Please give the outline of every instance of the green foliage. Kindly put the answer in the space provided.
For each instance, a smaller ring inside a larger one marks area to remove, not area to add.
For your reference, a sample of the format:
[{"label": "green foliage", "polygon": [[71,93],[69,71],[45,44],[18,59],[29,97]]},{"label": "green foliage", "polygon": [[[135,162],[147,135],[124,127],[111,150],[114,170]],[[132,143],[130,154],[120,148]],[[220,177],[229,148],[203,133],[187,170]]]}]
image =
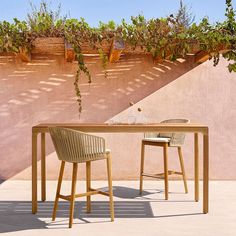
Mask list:
[{"label": "green foliage", "polygon": [[108,76],[108,72],[107,74],[106,68],[108,63],[108,56],[104,53],[102,49],[98,49],[99,54],[100,58],[102,61],[102,65],[105,72],[105,78],[109,77]]},{"label": "green foliage", "polygon": [[49,8],[49,6],[46,1],[42,0],[38,9],[31,1],[31,11],[27,16],[27,23],[28,23],[31,34],[35,36],[36,37],[59,37],[63,36],[63,24],[66,18],[67,17],[61,18],[60,15],[61,5],[59,5],[57,9],[55,11]]},{"label": "green foliage", "polygon": [[116,25],[114,21],[112,20],[107,23],[104,23],[100,21],[99,20],[99,24],[98,29],[101,31],[115,31],[116,29]]},{"label": "green foliage", "polygon": [[187,34],[186,29],[179,24],[174,16],[172,15],[166,18],[154,19],[146,20],[143,15],[139,15],[139,16],[131,18],[133,24],[127,24],[124,20],[122,21],[123,29],[123,37],[126,42],[131,45],[135,49],[138,45],[146,51],[146,52],[150,52],[153,56],[153,58],[168,58],[174,60],[180,56],[185,56],[188,50],[187,39]]},{"label": "green foliage", "polygon": [[226,11],[225,16],[227,17],[226,26],[227,24],[226,28],[230,31],[228,32],[232,35],[235,35],[236,33],[236,27],[235,16],[235,12],[232,4],[232,0],[226,0]]},{"label": "green foliage", "polygon": [[73,47],[74,52],[75,52],[78,65],[78,70],[77,70],[74,83],[77,100],[79,107],[79,113],[83,112],[82,111],[82,98],[81,93],[79,87],[79,82],[82,71],[88,78],[88,83],[91,83],[91,75],[86,65],[85,66],[84,57],[82,53],[81,44],[81,43],[85,42],[86,38],[88,38],[91,33],[89,25],[85,22],[83,18],[82,17],[80,21],[76,19],[68,19],[65,21],[64,28],[64,32],[65,38]]},{"label": "green foliage", "polygon": [[199,24],[192,24],[189,28],[187,32],[189,36],[189,38],[193,40],[199,44],[201,50],[209,53],[211,59],[213,59],[214,66],[218,65],[220,58],[220,53],[222,52],[224,57],[230,61],[228,67],[229,71],[232,72],[232,71],[236,72],[236,27],[235,12],[233,8],[231,0],[226,0],[226,11],[225,16],[228,18],[223,22],[218,22],[215,24],[210,24],[208,18],[204,18]]},{"label": "green foliage", "polygon": [[235,12],[232,4],[232,0],[226,0],[226,11],[225,15],[227,18],[227,20],[223,23],[224,25],[225,30],[230,50],[222,55],[222,56],[230,61],[228,68],[230,72],[236,72],[236,23]]},{"label": "green foliage", "polygon": [[31,47],[31,39],[28,34],[28,30],[27,23],[24,21],[20,21],[15,18],[14,19],[14,23],[10,23],[6,21],[0,22],[0,52],[15,52],[15,53],[19,52],[20,48],[24,48],[29,50]]},{"label": "green foliage", "polygon": [[132,24],[130,24],[126,23],[124,19],[122,21],[122,29],[123,39],[134,48],[135,50],[136,46],[141,46],[142,48],[145,43],[143,40],[147,37],[145,34],[147,23],[143,15],[139,15],[135,17],[133,15],[131,18]]}]

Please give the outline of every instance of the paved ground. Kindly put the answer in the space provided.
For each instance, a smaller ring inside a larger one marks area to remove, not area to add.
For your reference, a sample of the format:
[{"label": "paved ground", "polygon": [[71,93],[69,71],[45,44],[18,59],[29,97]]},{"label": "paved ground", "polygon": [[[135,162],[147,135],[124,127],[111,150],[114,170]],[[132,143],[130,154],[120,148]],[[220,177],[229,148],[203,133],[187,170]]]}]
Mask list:
[{"label": "paved ground", "polygon": [[[110,222],[108,202],[106,197],[102,196],[92,196],[92,213],[88,214],[85,213],[85,199],[82,198],[76,201],[73,229],[68,229],[68,214],[69,206],[67,202],[61,201],[59,207],[58,216],[55,222],[51,222],[51,216],[56,185],[56,181],[49,181],[47,187],[47,201],[39,204],[39,212],[35,215],[31,215],[31,204],[30,199],[31,181],[13,181],[9,180],[0,184],[0,233],[3,235],[22,235],[26,236],[43,235],[94,235],[98,236],[103,235],[121,235],[125,236],[138,235],[161,235],[165,236],[174,235],[189,236],[193,235],[210,236],[236,236],[236,203],[235,199],[236,189],[236,181],[212,181],[210,184],[210,214],[202,214],[202,200],[198,203],[193,201],[193,183],[189,181],[190,194],[183,194],[183,183],[180,181],[170,181],[170,201],[163,200],[163,182],[149,181],[145,181],[144,186],[145,190],[142,198],[138,194],[138,181],[113,181],[115,200],[115,222]],[[65,181],[63,185],[63,193],[69,193],[70,186],[70,182]],[[92,187],[104,187],[108,185],[103,181],[95,181]],[[85,186],[85,182],[78,182],[77,187],[77,192],[83,191]]]}]

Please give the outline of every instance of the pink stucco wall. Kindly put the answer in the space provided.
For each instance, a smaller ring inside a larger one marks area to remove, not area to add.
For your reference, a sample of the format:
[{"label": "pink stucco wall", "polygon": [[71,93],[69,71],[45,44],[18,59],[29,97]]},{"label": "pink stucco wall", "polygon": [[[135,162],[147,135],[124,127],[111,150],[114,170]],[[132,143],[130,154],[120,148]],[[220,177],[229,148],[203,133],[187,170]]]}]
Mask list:
[{"label": "pink stucco wall", "polygon": [[[128,114],[132,113],[132,110],[136,111],[137,107],[141,107],[146,117],[152,122],[159,121],[171,118],[187,118],[194,122],[199,122],[209,126],[210,134],[210,179],[236,179],[236,161],[235,157],[236,145],[236,139],[234,135],[236,131],[236,99],[235,95],[236,87],[236,74],[227,72],[227,61],[221,61],[218,67],[213,67],[210,60],[185,74],[166,86],[142,100],[133,107],[121,113],[112,119],[119,120],[125,120]],[[154,173],[159,171],[163,168],[162,157],[162,152],[157,148],[149,147],[147,155],[147,169]],[[193,179],[193,136],[188,133],[183,150],[185,163],[188,177]],[[124,155],[128,160],[132,155],[133,159],[129,166],[133,163],[137,171],[139,168],[139,162],[137,165],[135,158],[140,155],[139,141],[140,137],[137,137],[135,146],[134,142],[129,149],[124,150]],[[172,150],[169,158],[170,168],[179,168],[178,158],[176,150]],[[129,138],[123,137],[122,141],[129,145],[130,143]]]},{"label": "pink stucco wall", "polygon": [[[31,127],[37,123],[46,122],[103,122],[111,118],[121,121],[126,121],[131,111],[138,106],[142,107],[144,115],[151,121],[159,121],[167,118],[178,117],[184,117],[210,125],[210,175],[212,179],[236,179],[236,162],[234,156],[236,145],[236,141],[233,137],[236,127],[236,102],[233,93],[236,88],[236,75],[227,72],[225,60],[215,69],[210,61],[194,68],[191,57],[186,61],[180,61],[175,63],[153,64],[151,58],[125,56],[117,63],[108,66],[108,78],[104,79],[102,66],[96,56],[86,60],[93,76],[93,83],[89,86],[83,77],[81,84],[83,99],[83,113],[79,119],[73,87],[73,78],[76,68],[76,63],[65,63],[63,59],[37,57],[30,63],[22,63],[15,59],[0,58],[0,98],[1,104],[0,117],[1,139],[0,144],[1,156],[0,179],[7,179],[12,177],[16,179],[30,179],[31,151]],[[106,134],[107,145],[113,152],[113,179],[134,179],[138,177],[140,161],[140,140],[143,134]],[[161,171],[163,167],[161,149],[148,148],[147,153],[146,166],[148,171],[155,172]],[[59,165],[48,135],[47,155],[47,176],[51,179],[57,179]],[[192,137],[187,135],[184,151],[185,164],[188,176],[192,179],[193,169],[193,154]],[[92,173],[96,179],[102,179],[106,177],[105,165],[102,161],[94,164]],[[170,150],[170,167],[178,169],[178,159],[175,150]],[[81,164],[79,176],[83,177],[85,168]],[[68,179],[71,175],[70,166],[65,174]],[[137,104],[129,109],[129,101],[133,101]]]}]

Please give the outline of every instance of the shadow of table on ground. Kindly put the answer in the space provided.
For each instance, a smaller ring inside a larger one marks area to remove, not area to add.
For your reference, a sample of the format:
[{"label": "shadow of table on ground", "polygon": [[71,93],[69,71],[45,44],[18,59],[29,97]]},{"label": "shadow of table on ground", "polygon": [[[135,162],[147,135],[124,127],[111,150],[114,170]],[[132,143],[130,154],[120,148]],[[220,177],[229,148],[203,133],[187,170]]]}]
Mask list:
[{"label": "shadow of table on ground", "polygon": [[[54,201],[39,202],[38,213],[34,215],[31,212],[31,201],[0,201],[0,233],[9,232],[13,232],[34,229],[50,229],[55,223],[52,223],[51,219]],[[151,206],[151,202],[142,200],[140,201],[137,200],[133,201],[115,201],[115,218],[157,218],[177,216],[199,215],[200,213],[181,214],[169,215],[154,216]],[[76,201],[75,206],[74,219],[79,219],[85,223],[89,222],[88,218],[95,218],[108,219],[110,218],[109,205],[109,201],[92,201],[92,209],[91,213],[86,213],[86,201]],[[57,213],[57,219],[56,223],[60,224],[59,226],[64,228],[68,228],[69,208],[69,202],[64,201],[60,201]]]},{"label": "shadow of table on ground", "polygon": [[[0,233],[33,229],[39,229],[48,228],[51,224],[51,219],[54,201],[39,202],[38,213],[34,215],[31,212],[31,201],[0,201]],[[115,201],[115,218],[148,218],[153,217],[153,213],[149,202],[145,201]],[[109,201],[92,201],[92,213],[86,213],[86,201],[76,201],[75,206],[74,218],[78,218],[86,222],[88,222],[83,218],[110,218],[110,214]],[[57,218],[69,218],[70,202],[60,201],[59,204],[57,214]],[[45,219],[48,223],[44,222]]]}]

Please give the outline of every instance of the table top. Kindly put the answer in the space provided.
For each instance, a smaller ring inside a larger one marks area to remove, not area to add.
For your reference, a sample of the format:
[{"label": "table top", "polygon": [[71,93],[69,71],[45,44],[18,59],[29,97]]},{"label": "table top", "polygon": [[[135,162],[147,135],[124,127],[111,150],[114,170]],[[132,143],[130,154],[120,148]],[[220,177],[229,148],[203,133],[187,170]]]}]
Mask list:
[{"label": "table top", "polygon": [[79,130],[83,132],[107,133],[122,132],[130,133],[145,132],[194,132],[199,133],[208,134],[208,126],[202,124],[196,123],[158,123],[132,124],[122,123],[116,124],[96,123],[42,123],[32,127],[32,133],[44,133],[49,132],[48,128],[54,126]]}]

